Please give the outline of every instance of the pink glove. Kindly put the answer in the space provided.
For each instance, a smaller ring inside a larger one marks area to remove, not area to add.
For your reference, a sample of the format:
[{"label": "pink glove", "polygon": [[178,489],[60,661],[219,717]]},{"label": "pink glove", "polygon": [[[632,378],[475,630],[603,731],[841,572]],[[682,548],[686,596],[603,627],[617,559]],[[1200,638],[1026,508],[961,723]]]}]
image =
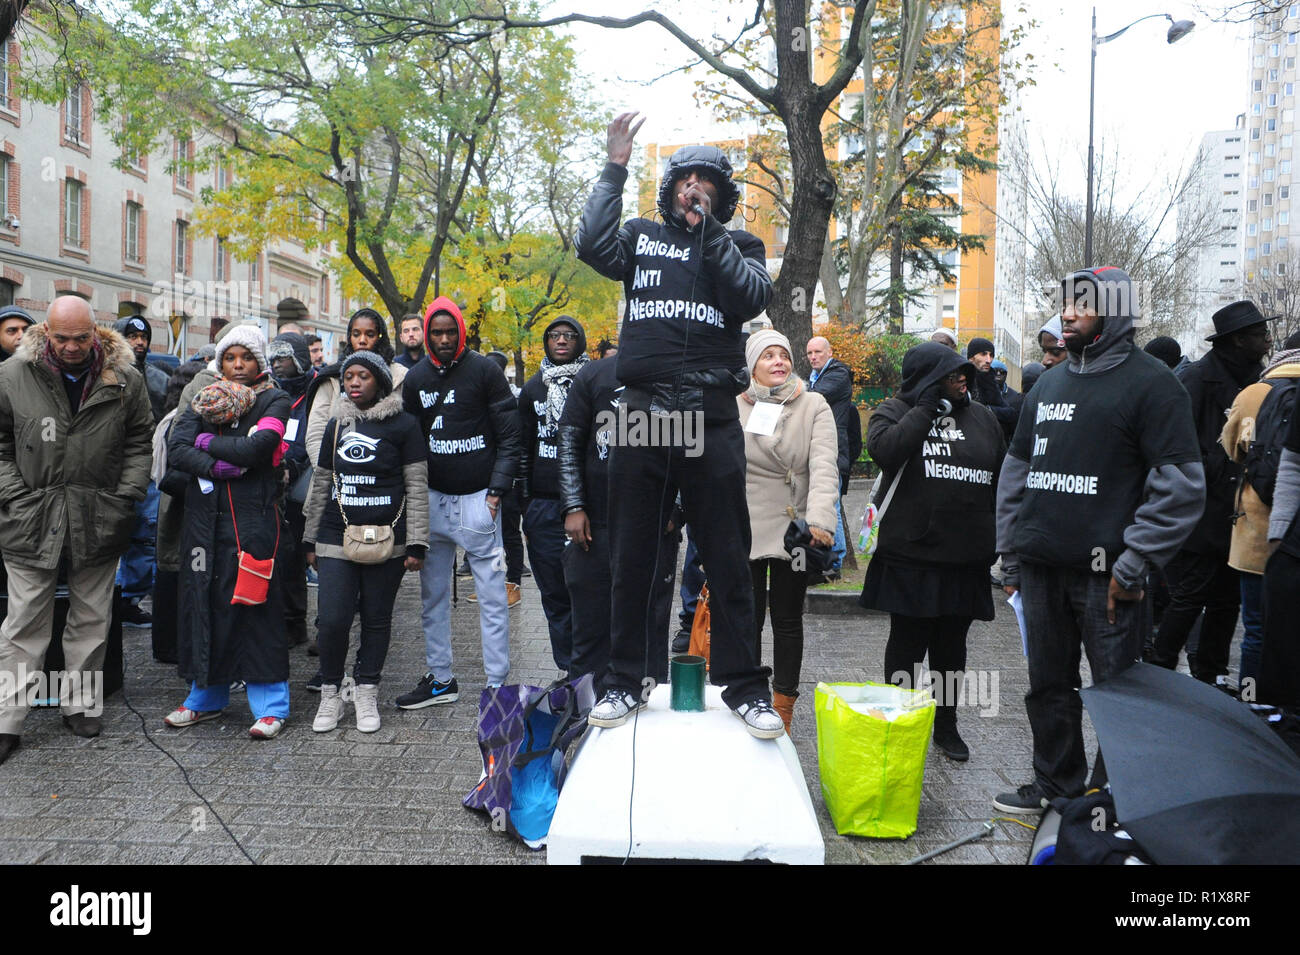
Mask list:
[{"label": "pink glove", "polygon": [[212,476],[217,479],[224,480],[233,480],[239,478],[246,472],[246,468],[235,465],[228,462],[218,460],[214,465],[212,471]]},{"label": "pink glove", "polygon": [[202,451],[207,452],[210,444],[216,435],[209,432],[204,432],[197,435],[193,445]]}]

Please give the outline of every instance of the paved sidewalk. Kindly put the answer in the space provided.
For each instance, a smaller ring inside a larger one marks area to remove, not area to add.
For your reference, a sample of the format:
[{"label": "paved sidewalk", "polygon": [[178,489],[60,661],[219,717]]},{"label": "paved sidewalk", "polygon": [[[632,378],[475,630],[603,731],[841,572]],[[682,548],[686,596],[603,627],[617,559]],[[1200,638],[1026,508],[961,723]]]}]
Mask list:
[{"label": "paved sidewalk", "polygon": [[[478,636],[477,605],[462,599],[452,614],[461,702],[408,713],[390,703],[424,673],[417,578],[409,574],[399,594],[393,641],[381,690],[383,729],[369,736],[356,732],[350,706],[343,727],[326,735],[310,732],[317,698],[303,689],[316,664],[301,648],[292,654],[292,715],[279,739],[259,743],[246,737],[251,718],[239,693],[224,718],[181,731],[165,729],[160,720],[186,696],[174,669],[151,660],[148,631],[126,630],[126,697],[116,694],[105,707],[105,732],[97,741],[80,740],[64,730],[56,712],[36,711],[28,719],[22,747],[0,770],[0,863],[243,863],[246,859],[216,818],[218,813],[252,858],[262,863],[502,863],[542,863],[546,858],[489,829],[486,817],[462,808],[460,798],[480,779],[475,727],[477,697],[484,683]],[[974,754],[970,762],[958,765],[931,751],[917,832],[905,842],[837,836],[820,796],[812,702],[816,682],[879,680],[888,617],[807,616],[803,680],[793,736],[824,834],[828,863],[900,863],[968,834],[994,815],[990,796],[1030,779],[1030,736],[1022,701],[1027,681],[1017,628],[1009,608],[999,598],[997,619],[971,628],[969,667],[997,678],[996,712],[966,708],[960,727]],[[536,587],[525,577],[523,606],[511,612],[513,679],[540,684],[556,677]],[[942,863],[1022,863],[1032,833],[1012,823],[997,823],[994,834],[939,857]],[[146,740],[141,719],[126,706],[128,698],[155,740],[185,771]],[[186,786],[185,772],[211,810]]]}]

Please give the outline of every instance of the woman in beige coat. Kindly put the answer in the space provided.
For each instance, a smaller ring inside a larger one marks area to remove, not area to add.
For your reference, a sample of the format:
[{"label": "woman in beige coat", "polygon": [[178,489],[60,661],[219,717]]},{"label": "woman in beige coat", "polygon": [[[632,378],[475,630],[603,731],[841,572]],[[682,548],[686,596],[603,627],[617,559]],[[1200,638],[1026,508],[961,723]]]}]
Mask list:
[{"label": "woman in beige coat", "polygon": [[789,729],[798,692],[803,645],[803,606],[807,583],[807,567],[795,566],[784,546],[784,535],[791,520],[806,519],[816,545],[831,547],[836,517],[835,500],[839,491],[836,426],[830,407],[822,396],[811,391],[793,371],[789,341],[781,333],[766,328],[751,335],[746,345],[746,359],[751,375],[751,386],[736,399],[745,436],[747,469],[746,492],[752,536],[750,559],[755,601],[756,643],[760,645],[764,618],[770,605],[773,631],[773,704]]}]

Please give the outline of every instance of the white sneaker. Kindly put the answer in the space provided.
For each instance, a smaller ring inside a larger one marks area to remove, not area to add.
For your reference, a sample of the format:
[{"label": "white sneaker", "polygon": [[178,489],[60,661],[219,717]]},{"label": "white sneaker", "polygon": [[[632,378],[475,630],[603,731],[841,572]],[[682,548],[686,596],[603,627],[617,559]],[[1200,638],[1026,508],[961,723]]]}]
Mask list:
[{"label": "white sneaker", "polygon": [[733,714],[743,721],[751,735],[761,739],[775,739],[785,734],[784,724],[779,714],[768,701],[760,699],[744,703],[732,710]]},{"label": "white sneaker", "polygon": [[344,703],[340,695],[338,686],[322,685],[320,693],[320,703],[312,726],[313,732],[328,732],[336,729],[344,711]]},{"label": "white sneaker", "polygon": [[634,711],[644,706],[643,702],[628,692],[612,689],[607,691],[591,710],[588,719],[589,725],[605,728],[612,728],[622,725]]},{"label": "white sneaker", "polygon": [[284,726],[284,718],[266,716],[259,719],[250,727],[249,736],[256,739],[271,739],[278,735]]},{"label": "white sneaker", "polygon": [[364,733],[372,733],[378,731],[382,725],[377,700],[378,686],[374,684],[357,684],[354,689],[354,705],[357,730]]}]

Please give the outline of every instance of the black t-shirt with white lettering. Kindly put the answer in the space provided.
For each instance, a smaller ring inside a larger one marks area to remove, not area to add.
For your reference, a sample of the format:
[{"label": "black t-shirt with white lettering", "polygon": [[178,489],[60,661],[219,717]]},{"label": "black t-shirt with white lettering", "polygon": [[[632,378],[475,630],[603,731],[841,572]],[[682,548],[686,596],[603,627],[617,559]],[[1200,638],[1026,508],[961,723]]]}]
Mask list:
[{"label": "black t-shirt with white lettering", "polygon": [[383,419],[359,419],[335,437],[339,421],[332,418],[323,436],[317,466],[331,470],[335,479],[328,501],[323,510],[316,541],[342,546],[345,512],[348,525],[393,525],[397,541],[405,541],[405,465],[418,464],[425,455],[424,441],[418,420],[407,412]]},{"label": "black t-shirt with white lettering", "polygon": [[1017,516],[1013,545],[1021,559],[1107,574],[1124,549],[1123,536],[1142,502],[1147,475],[1153,467],[1201,461],[1188,395],[1163,363],[1134,347],[1123,362],[1105,371],[1080,375],[1063,364],[1042,375],[1026,399],[1009,453],[1030,464],[1025,493]]}]

